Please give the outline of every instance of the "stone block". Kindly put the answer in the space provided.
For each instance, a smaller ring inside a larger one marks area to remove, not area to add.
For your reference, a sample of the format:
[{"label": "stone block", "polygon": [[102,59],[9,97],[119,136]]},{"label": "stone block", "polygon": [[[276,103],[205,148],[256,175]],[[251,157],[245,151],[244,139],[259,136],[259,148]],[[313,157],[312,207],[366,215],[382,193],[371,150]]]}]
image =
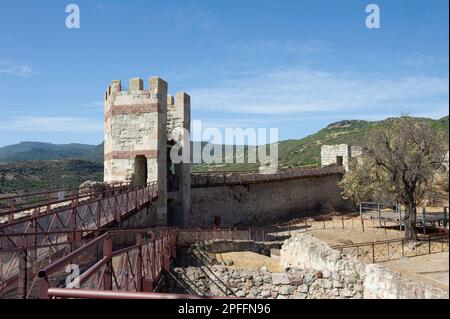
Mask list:
[{"label": "stone block", "polygon": [[290,284],[290,281],[286,273],[273,273],[272,276],[272,284],[275,285],[286,285]]}]

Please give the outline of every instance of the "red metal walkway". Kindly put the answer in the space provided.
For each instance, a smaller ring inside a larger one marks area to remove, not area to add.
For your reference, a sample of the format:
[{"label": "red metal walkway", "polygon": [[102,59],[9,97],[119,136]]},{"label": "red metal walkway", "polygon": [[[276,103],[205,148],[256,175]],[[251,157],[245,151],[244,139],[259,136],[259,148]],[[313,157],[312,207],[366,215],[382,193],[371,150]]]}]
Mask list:
[{"label": "red metal walkway", "polygon": [[[9,203],[9,208],[3,207],[0,211],[0,217],[8,216],[0,225],[0,297],[9,291],[12,286],[18,292],[22,298],[29,296],[36,281],[38,268],[43,267],[75,250],[89,240],[98,236],[112,225],[120,227],[123,220],[157,199],[157,186],[155,182],[141,187],[135,187],[128,185],[108,185],[105,190],[100,191],[84,190],[68,194],[68,196],[52,196],[55,192],[40,193],[0,199]],[[35,196],[41,196],[42,199],[34,200]]]}]

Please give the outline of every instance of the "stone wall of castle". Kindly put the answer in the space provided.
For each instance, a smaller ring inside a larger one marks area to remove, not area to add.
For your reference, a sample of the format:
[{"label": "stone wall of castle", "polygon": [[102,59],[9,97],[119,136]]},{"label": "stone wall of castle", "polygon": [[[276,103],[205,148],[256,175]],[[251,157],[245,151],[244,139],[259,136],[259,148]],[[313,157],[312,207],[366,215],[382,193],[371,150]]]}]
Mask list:
[{"label": "stone wall of castle", "polygon": [[264,181],[262,175],[259,183],[256,176],[253,182],[249,181],[239,183],[205,184],[200,177],[193,180],[191,195],[191,211],[189,215],[188,224],[193,225],[213,225],[216,217],[219,217],[221,226],[240,225],[257,225],[275,221],[285,217],[300,217],[309,214],[321,214],[335,210],[347,210],[351,208],[350,204],[342,199],[341,192],[338,183],[342,177],[342,172],[337,170],[333,173],[325,169],[321,175],[320,170],[313,176],[299,176],[295,178],[280,180],[275,178]]}]

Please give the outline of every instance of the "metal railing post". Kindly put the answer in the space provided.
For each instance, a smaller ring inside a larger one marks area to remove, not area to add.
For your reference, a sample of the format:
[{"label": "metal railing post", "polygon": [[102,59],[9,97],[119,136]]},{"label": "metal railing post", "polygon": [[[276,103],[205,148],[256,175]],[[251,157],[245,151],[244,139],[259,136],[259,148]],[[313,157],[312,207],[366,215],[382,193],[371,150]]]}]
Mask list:
[{"label": "metal railing post", "polygon": [[44,277],[43,279],[42,277],[39,283],[39,299],[50,299],[48,293],[49,286],[49,282],[47,277]]},{"label": "metal railing post", "polygon": [[27,242],[25,237],[22,237],[21,248],[21,250],[19,258],[19,269],[18,286],[20,293],[21,299],[26,299],[27,295],[28,277],[27,256],[28,255]]},{"label": "metal railing post", "polygon": [[112,252],[112,240],[111,236],[108,235],[103,241],[103,257],[108,259],[106,263],[106,268],[103,277],[103,289],[106,290],[112,290],[112,260],[111,256]]},{"label": "metal railing post", "polygon": [[142,234],[139,232],[137,232],[136,237],[136,244],[139,245],[138,248],[138,254],[136,262],[136,289],[138,292],[142,292],[142,265],[143,265],[142,260],[142,245],[141,247],[142,239]]}]

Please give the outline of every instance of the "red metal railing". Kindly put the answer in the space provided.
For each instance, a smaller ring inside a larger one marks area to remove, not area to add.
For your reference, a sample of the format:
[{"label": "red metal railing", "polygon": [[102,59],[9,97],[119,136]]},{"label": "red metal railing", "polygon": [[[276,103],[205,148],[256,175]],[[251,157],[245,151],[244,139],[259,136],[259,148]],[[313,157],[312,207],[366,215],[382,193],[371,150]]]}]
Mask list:
[{"label": "red metal railing", "polygon": [[81,202],[73,200],[70,206],[56,209],[48,213],[38,214],[9,223],[0,225],[0,293],[3,294],[2,290],[14,285],[20,292],[20,297],[23,298],[29,294],[30,277],[32,282],[36,276],[36,268],[44,266],[76,249],[88,239],[98,236],[101,230],[116,225],[120,227],[122,219],[133,212],[137,211],[157,197],[157,185],[153,183],[139,188],[130,187],[126,190],[122,189],[118,190],[108,197],[97,197],[87,201]]},{"label": "red metal railing", "polygon": [[130,187],[130,183],[126,182],[122,182],[120,183],[110,183],[71,189],[59,189],[50,191],[13,195],[8,196],[0,195],[0,216],[8,215],[10,221],[14,216],[12,215],[25,211],[34,210],[40,207],[40,211],[46,211],[55,205],[76,199],[80,199],[103,193],[113,193],[121,189]]},{"label": "red metal railing", "polygon": [[[50,244],[61,239],[61,234],[67,235],[69,241],[75,241],[80,239],[84,235],[88,234],[101,228],[109,226],[115,223],[120,225],[122,218],[131,212],[139,209],[144,205],[153,200],[157,197],[157,185],[154,183],[141,187],[130,187],[125,190],[121,189],[107,197],[96,197],[86,201],[80,202],[77,200],[72,200],[70,205],[54,209],[47,213],[39,214],[37,213],[30,216],[13,222],[0,225],[0,249],[19,248],[24,245],[28,248],[42,246],[46,244]],[[20,233],[20,237],[16,236]]]},{"label": "red metal railing", "polygon": [[[170,259],[176,257],[176,244],[178,232],[173,229],[160,229],[158,234],[153,230],[133,230],[137,240],[134,245],[117,250],[113,245],[114,238],[131,232],[125,230],[108,232],[93,240],[87,244],[39,271],[38,275],[40,279],[39,292],[39,297],[44,299],[52,297],[48,289],[58,287],[67,275],[61,271],[65,267],[76,264],[82,265],[91,264],[88,268],[83,270],[72,283],[65,284],[65,289],[80,288],[115,291],[150,292],[155,290],[164,271],[168,271]],[[101,254],[92,260],[92,248],[101,250]]]},{"label": "red metal railing", "polygon": [[73,299],[108,299],[112,300],[117,299],[237,299],[232,297],[222,297],[202,296],[183,294],[156,293],[140,292],[111,291],[103,291],[88,289],[78,289],[56,288],[48,288],[48,297],[52,299],[64,299],[68,298]]},{"label": "red metal railing", "polygon": [[50,191],[48,192],[35,193],[4,197],[0,197],[0,222],[4,223],[8,222],[11,223],[17,218],[22,218],[32,214],[48,213],[53,210],[58,209],[64,206],[68,206],[74,201],[81,202],[100,197],[108,197],[121,191],[122,190],[127,190],[131,187],[129,183],[102,184],[100,189],[94,186],[76,189]]}]

